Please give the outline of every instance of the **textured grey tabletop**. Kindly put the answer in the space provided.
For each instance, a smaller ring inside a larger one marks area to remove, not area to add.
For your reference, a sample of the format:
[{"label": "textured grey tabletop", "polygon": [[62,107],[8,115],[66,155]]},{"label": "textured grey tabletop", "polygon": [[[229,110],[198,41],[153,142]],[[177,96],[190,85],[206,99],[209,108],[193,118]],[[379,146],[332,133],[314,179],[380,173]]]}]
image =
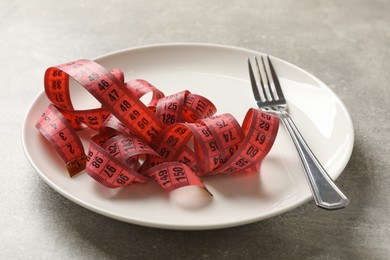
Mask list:
[{"label": "textured grey tabletop", "polygon": [[[390,259],[390,183],[389,136],[390,124],[388,112],[390,93],[388,83],[390,79],[390,0],[362,1],[322,1],[318,0],[286,1],[243,0],[239,1],[133,1],[38,1],[2,0],[0,4],[0,35],[1,123],[0,132],[2,168],[0,186],[1,201],[0,224],[0,259],[232,259]],[[117,50],[144,45],[171,42],[195,42],[231,45],[265,52],[288,61],[308,71],[326,83],[343,101],[351,115],[355,131],[355,143],[351,159],[336,182],[352,201],[347,208],[339,211],[323,211],[310,202],[281,215],[245,226],[207,231],[174,231],[149,228],[121,222],[92,212],[59,195],[38,176],[24,154],[21,139],[22,122],[30,104],[42,88],[42,77],[46,67],[81,58],[92,58]]]}]

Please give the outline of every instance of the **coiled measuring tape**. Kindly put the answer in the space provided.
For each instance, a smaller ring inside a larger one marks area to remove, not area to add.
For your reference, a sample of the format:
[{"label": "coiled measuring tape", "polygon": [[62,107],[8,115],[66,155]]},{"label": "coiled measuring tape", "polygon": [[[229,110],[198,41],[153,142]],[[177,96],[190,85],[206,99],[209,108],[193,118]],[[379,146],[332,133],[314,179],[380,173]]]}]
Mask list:
[{"label": "coiled measuring tape", "polygon": [[[133,80],[125,82],[123,72],[118,69],[109,71],[95,62],[88,60],[78,60],[49,68],[45,72],[44,84],[46,94],[51,103],[36,123],[36,127],[54,147],[65,163],[68,172],[71,177],[83,171],[100,183],[109,188],[123,187],[132,184],[153,181],[168,191],[190,185],[196,185],[207,189],[202,181],[203,176],[219,174],[227,174],[258,171],[261,163],[270,150],[275,140],[279,126],[279,119],[271,114],[255,109],[249,109],[241,126],[231,114],[215,115],[216,109],[212,102],[202,96],[185,91],[166,96],[154,86],[145,80]],[[101,103],[102,107],[88,110],[75,110],[70,97],[69,82],[70,77],[86,89]],[[77,133],[88,127],[96,130],[97,134],[91,138],[87,153]],[[152,99],[148,105],[141,102],[140,97],[152,91]]]}]

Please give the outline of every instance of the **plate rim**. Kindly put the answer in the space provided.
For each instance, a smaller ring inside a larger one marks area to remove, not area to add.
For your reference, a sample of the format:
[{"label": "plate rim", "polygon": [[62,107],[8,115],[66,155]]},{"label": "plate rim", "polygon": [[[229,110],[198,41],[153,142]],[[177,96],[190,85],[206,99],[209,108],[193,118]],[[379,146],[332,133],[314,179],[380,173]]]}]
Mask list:
[{"label": "plate rim", "polygon": [[[157,221],[143,221],[138,218],[124,218],[117,214],[87,203],[63,190],[54,183],[42,172],[31,158],[26,146],[26,135],[27,121],[33,107],[44,95],[44,90],[41,90],[29,106],[24,118],[22,126],[22,144],[24,152],[28,160],[35,170],[44,181],[48,185],[61,195],[81,206],[94,212],[117,220],[142,226],[164,229],[179,230],[208,230],[232,227],[244,225],[267,219],[284,213],[300,206],[312,199],[312,195],[309,194],[296,203],[293,203],[269,214],[255,218],[251,218],[239,221],[229,221],[216,225],[204,224],[196,225],[182,225],[174,225]],[[174,42],[172,43],[164,43],[144,45],[137,46],[114,51],[90,59],[98,62],[99,60],[123,53],[132,52],[142,50],[169,47],[182,47],[203,48],[210,47],[227,50],[254,53],[258,55],[265,53],[259,51],[237,46],[210,43]],[[276,56],[268,55],[271,57],[303,73],[316,81],[323,87],[332,94],[333,98],[336,98],[340,107],[347,119],[345,123],[349,125],[351,130],[350,135],[350,143],[345,162],[341,167],[339,171],[332,179],[335,180],[339,177],[347,165],[351,157],[355,140],[354,126],[350,115],[344,103],[329,86],[312,74],[300,67]]]}]

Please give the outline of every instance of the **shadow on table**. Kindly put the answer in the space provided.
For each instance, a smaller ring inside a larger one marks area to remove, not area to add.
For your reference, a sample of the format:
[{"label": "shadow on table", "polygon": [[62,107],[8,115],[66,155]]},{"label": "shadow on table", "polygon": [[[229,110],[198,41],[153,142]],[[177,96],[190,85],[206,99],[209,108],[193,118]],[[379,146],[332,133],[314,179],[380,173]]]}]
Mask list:
[{"label": "shadow on table", "polygon": [[[39,184],[45,191],[40,193],[43,208],[51,205],[45,205],[45,198],[49,193],[57,199],[59,204],[66,204],[66,206],[57,207],[44,217],[58,225],[58,230],[53,233],[65,231],[64,238],[58,241],[57,245],[73,247],[74,252],[79,252],[79,257],[87,255],[91,258],[152,259],[257,259],[271,258],[282,259],[315,257],[336,258],[353,258],[353,255],[370,257],[370,252],[365,251],[357,237],[362,204],[369,191],[369,185],[364,185],[368,178],[361,160],[366,156],[357,143],[350,161],[344,172],[337,181],[339,185],[351,199],[351,203],[346,209],[334,211],[328,211],[317,208],[311,201],[285,214],[255,223],[237,227],[217,230],[199,231],[177,231],[148,228],[125,223],[96,214],[73,203],[62,197],[43,183]],[[57,233],[53,237],[60,237]]]}]

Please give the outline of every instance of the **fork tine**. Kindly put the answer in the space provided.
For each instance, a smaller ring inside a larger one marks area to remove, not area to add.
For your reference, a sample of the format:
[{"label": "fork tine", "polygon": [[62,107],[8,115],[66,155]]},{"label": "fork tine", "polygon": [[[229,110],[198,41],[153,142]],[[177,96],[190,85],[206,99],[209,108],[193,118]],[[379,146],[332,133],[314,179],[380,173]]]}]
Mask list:
[{"label": "fork tine", "polygon": [[248,58],[248,66],[250,78],[252,89],[255,99],[257,102],[261,101],[261,97],[257,86],[255,78],[252,67],[250,60],[250,58]]},{"label": "fork tine", "polygon": [[[267,87],[268,93],[267,91],[268,99],[269,101],[276,100],[276,98],[272,89],[270,80],[268,74],[266,66],[262,55],[261,57],[261,61],[263,70],[265,75]],[[263,87],[264,91],[265,91],[264,85]]]},{"label": "fork tine", "polygon": [[264,83],[264,82],[261,71],[259,64],[259,62],[257,56],[255,56],[255,59],[257,71],[259,76],[260,84],[263,96],[264,99],[262,100],[267,101],[269,99]]},{"label": "fork tine", "polygon": [[275,88],[278,98],[278,100],[283,100],[285,99],[282,91],[280,83],[277,76],[274,68],[270,59],[268,55],[267,54],[267,58],[269,66],[271,73]]}]

